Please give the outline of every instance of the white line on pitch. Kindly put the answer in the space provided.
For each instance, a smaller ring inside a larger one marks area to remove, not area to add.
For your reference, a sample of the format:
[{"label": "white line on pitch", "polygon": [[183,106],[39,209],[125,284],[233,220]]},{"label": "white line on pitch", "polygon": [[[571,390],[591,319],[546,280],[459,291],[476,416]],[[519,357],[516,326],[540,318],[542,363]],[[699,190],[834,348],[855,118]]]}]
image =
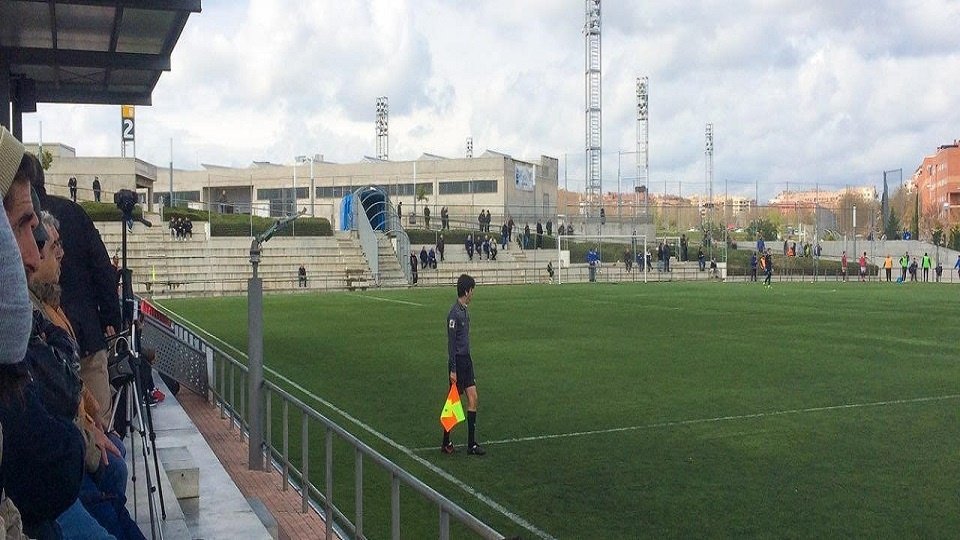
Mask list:
[{"label": "white line on pitch", "polygon": [[[267,366],[264,369],[311,398],[336,412],[352,423],[389,445],[405,454],[423,466],[461,489],[538,537],[545,539],[554,539],[551,535],[539,529],[532,524],[495,501],[427,460],[415,454],[415,451],[394,441],[335,405],[311,392]],[[160,304],[165,310],[193,328],[214,339],[245,358],[250,359],[247,355],[220,338],[210,333],[167,307]]]},{"label": "white line on pitch", "polygon": [[391,299],[374,296],[362,294],[355,294],[352,296],[356,296],[387,302],[397,303],[401,304],[421,307],[425,305],[408,301]]},{"label": "white line on pitch", "polygon": [[[717,417],[663,422],[648,424],[605,429],[542,435],[485,441],[483,445],[495,445],[546,440],[551,439],[567,438],[660,428],[750,419],[836,410],[897,405],[960,399],[960,393],[950,395],[861,403],[816,407]],[[436,450],[436,446],[428,447],[414,448],[413,451],[420,452],[431,450]]]}]

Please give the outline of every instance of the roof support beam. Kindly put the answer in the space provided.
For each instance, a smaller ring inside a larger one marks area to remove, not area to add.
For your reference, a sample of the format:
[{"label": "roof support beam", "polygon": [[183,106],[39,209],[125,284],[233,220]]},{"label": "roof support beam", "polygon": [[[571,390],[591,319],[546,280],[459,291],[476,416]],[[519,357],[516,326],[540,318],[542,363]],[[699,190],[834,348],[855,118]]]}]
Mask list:
[{"label": "roof support beam", "polygon": [[59,88],[37,86],[37,101],[45,103],[109,104],[107,105],[120,104],[141,105],[146,106],[152,104],[150,92],[143,93],[135,92],[115,92],[105,91],[99,88],[91,88],[84,86],[61,84]]},{"label": "roof support beam", "polygon": [[67,67],[100,68],[170,71],[171,67],[170,56],[135,53],[123,53],[96,51],[68,50],[57,50],[34,48],[0,47],[0,55],[4,56],[11,65],[49,65]]},{"label": "roof support beam", "polygon": [[151,10],[168,11],[187,11],[197,13],[201,12],[201,0],[19,0],[22,1],[32,1],[46,3],[53,3],[65,5],[80,5],[110,7],[122,7]]}]

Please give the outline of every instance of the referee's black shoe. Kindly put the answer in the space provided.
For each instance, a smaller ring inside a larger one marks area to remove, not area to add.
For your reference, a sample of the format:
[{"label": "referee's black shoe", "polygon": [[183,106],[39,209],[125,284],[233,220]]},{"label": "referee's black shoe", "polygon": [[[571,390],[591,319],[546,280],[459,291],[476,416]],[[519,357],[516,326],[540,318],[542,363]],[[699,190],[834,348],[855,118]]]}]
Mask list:
[{"label": "referee's black shoe", "polygon": [[468,453],[472,455],[482,456],[486,454],[485,450],[477,443],[473,443],[473,444],[469,446]]},{"label": "referee's black shoe", "polygon": [[455,446],[451,443],[450,443],[446,445],[442,445],[440,449],[442,453],[447,454],[452,454],[456,452]]}]

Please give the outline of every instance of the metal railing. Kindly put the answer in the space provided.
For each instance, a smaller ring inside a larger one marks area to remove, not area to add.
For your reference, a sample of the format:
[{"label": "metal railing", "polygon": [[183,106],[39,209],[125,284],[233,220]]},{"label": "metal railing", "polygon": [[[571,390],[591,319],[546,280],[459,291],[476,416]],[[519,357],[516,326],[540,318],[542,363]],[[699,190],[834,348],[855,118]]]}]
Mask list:
[{"label": "metal railing", "polygon": [[[365,539],[364,462],[371,462],[390,476],[390,538],[399,539],[401,535],[400,486],[406,486],[438,510],[438,539],[450,538],[451,518],[481,538],[501,540],[504,536],[381,454],[339,425],[306,404],[272,381],[264,380],[263,396],[266,433],[263,451],[269,459],[264,468],[272,467],[281,473],[283,491],[293,487],[301,494],[301,512],[316,511],[327,520],[326,538],[332,540],[335,528],[339,527],[354,538]],[[230,420],[230,430],[237,429],[245,434],[249,426],[244,412],[248,410],[248,373],[247,366],[176,321],[176,316],[154,305],[154,313],[145,313],[153,344],[164,340],[178,342],[167,346],[189,349],[192,353],[184,358],[205,358],[207,390],[205,397],[213,401],[220,410],[221,418]],[[354,507],[352,520],[338,505],[334,493],[334,440],[344,442],[352,449],[354,460]],[[310,466],[321,451],[324,475],[322,488],[314,484]],[[299,421],[299,456],[291,455],[291,415]],[[318,428],[324,435],[320,450],[311,445],[310,433]],[[281,409],[279,422],[274,419],[274,401]],[[282,431],[276,438],[274,428]],[[295,466],[298,456],[301,467]]]}]

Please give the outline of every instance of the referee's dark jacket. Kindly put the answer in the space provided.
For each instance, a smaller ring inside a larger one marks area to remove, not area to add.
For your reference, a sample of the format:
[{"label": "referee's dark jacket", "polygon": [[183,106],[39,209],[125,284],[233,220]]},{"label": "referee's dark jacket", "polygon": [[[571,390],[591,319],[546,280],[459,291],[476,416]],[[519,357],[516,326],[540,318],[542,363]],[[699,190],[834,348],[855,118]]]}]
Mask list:
[{"label": "referee's dark jacket", "polygon": [[447,319],[448,343],[448,364],[449,372],[456,373],[457,369],[456,362],[457,357],[469,356],[470,352],[469,337],[469,317],[467,312],[467,308],[457,300],[450,309]]},{"label": "referee's dark jacket", "polygon": [[106,326],[113,326],[116,331],[121,331],[121,315],[117,285],[117,272],[114,268],[98,231],[90,218],[80,205],[64,198],[47,195],[43,186],[34,186],[40,198],[42,209],[48,211],[59,220],[64,253],[60,281],[62,292],[61,304],[76,332],[81,358],[107,348],[104,333]]}]

